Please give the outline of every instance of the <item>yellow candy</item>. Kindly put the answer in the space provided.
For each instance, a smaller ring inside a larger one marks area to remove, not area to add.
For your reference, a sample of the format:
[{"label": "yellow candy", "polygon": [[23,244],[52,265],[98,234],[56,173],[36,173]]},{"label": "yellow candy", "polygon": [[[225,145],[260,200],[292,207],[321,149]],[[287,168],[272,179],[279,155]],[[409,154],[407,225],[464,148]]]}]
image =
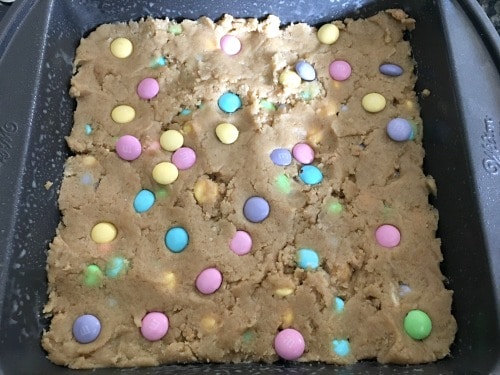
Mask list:
[{"label": "yellow candy", "polygon": [[285,297],[292,294],[295,291],[291,288],[279,288],[275,290],[275,294],[280,297]]},{"label": "yellow candy", "polygon": [[207,332],[212,332],[214,329],[216,325],[216,321],[213,317],[209,316],[204,316],[206,317],[203,317],[200,323],[202,329]]},{"label": "yellow candy", "polygon": [[165,285],[167,289],[171,290],[175,288],[176,284],[176,278],[175,274],[171,272],[167,272],[165,275],[164,280]]},{"label": "yellow candy", "polygon": [[381,94],[377,93],[369,93],[362,98],[362,107],[368,112],[372,113],[376,113],[381,111],[385,108],[386,104],[386,100]]},{"label": "yellow candy", "polygon": [[184,138],[183,136],[179,131],[175,130],[167,130],[161,135],[160,139],[160,143],[161,147],[167,151],[174,151],[183,146]]},{"label": "yellow candy", "polygon": [[293,321],[294,315],[292,310],[288,309],[287,309],[282,316],[282,324],[283,328],[290,327]]},{"label": "yellow candy", "polygon": [[135,117],[135,110],[131,106],[125,105],[120,105],[118,106],[117,106],[112,110],[111,115],[112,119],[117,123],[123,124],[126,123],[131,122]]},{"label": "yellow candy", "polygon": [[177,179],[178,175],[178,171],[177,167],[173,164],[169,162],[161,162],[153,168],[152,175],[153,178],[157,183],[165,185],[173,183]]},{"label": "yellow candy", "polygon": [[205,178],[201,178],[197,180],[194,186],[194,196],[198,203],[214,202],[216,200],[218,192],[218,187],[216,183],[212,181]]},{"label": "yellow candy", "polygon": [[237,128],[233,124],[225,123],[220,123],[216,128],[216,134],[218,138],[222,143],[226,144],[230,144],[234,143],[237,139],[239,135],[239,132]]},{"label": "yellow candy", "polygon": [[92,166],[96,164],[97,160],[94,156],[85,156],[83,159],[83,164],[87,166]]},{"label": "yellow candy", "polygon": [[97,224],[92,228],[91,233],[91,237],[93,241],[99,244],[105,244],[113,241],[116,237],[117,233],[117,229],[113,224],[106,222],[102,222]]},{"label": "yellow candy", "polygon": [[289,70],[285,70],[280,74],[279,79],[279,83],[287,87],[295,88],[299,87],[302,81],[300,77],[297,73],[294,72]]},{"label": "yellow candy", "polygon": [[130,40],[126,38],[120,37],[115,39],[114,39],[110,45],[110,48],[111,52],[115,57],[120,58],[126,58],[132,54],[133,50],[133,46]]},{"label": "yellow candy", "polygon": [[325,44],[330,44],[328,45],[335,43],[339,37],[339,30],[337,26],[333,24],[323,24],[319,29],[317,33],[318,40],[322,43]]}]

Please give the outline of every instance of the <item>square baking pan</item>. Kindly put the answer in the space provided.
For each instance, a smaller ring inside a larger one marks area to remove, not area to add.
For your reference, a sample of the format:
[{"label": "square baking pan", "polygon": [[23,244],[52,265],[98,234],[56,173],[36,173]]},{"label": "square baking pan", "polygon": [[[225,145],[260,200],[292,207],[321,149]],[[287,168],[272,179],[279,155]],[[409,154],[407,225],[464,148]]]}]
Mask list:
[{"label": "square baking pan", "polygon": [[145,16],[195,19],[203,15],[217,19],[226,12],[238,17],[263,17],[271,13],[279,16],[284,24],[298,21],[318,25],[334,19],[368,17],[386,8],[402,8],[417,21],[417,28],[408,35],[412,45],[418,78],[416,91],[429,90],[431,95],[420,98],[424,124],[425,172],[435,178],[439,194],[430,201],[440,212],[438,235],[442,240],[443,261],[442,270],[447,279],[446,286],[454,291],[453,313],[458,322],[458,332],[449,357],[436,363],[413,366],[382,365],[367,361],[344,367],[320,364],[280,363],[271,365],[257,364],[214,364],[172,365],[155,368],[107,369],[79,372],[97,374],[196,374],[200,373],[281,374],[500,374],[499,350],[500,270],[500,44],[498,35],[481,11],[475,0],[300,0],[296,1],[178,0],[163,1],[113,0],[17,0],[0,23],[0,346],[0,374],[64,374],[76,372],[50,363],[40,345],[41,333],[50,323],[41,313],[46,300],[46,251],[60,219],[57,203],[57,192],[61,182],[64,162],[70,152],[63,138],[70,133],[75,102],[68,95],[74,54],[79,41],[101,23],[135,20]]}]

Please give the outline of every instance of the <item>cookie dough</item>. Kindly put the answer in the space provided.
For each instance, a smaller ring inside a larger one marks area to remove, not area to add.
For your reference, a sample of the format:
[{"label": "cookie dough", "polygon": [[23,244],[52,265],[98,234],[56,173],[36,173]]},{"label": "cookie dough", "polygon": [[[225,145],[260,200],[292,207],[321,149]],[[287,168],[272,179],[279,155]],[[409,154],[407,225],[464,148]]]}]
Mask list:
[{"label": "cookie dough", "polygon": [[[415,78],[409,42],[403,36],[415,23],[401,11],[393,10],[364,19],[331,22],[319,39],[315,28],[301,23],[280,28],[280,20],[272,15],[262,21],[225,16],[217,22],[204,18],[180,22],[148,18],[137,22],[102,25],[80,42],[74,62],[75,72],[69,93],[77,100],[73,128],[67,142],[75,154],[66,163],[59,201],[62,219],[48,253],[49,300],[43,311],[52,317],[50,326],[41,341],[51,361],[74,368],[145,366],[182,362],[227,362],[292,360],[347,364],[366,359],[403,364],[430,362],[447,356],[457,327],[450,310],[452,293],[444,287],[440,266],[442,257],[436,233],[438,214],[428,202],[430,177],[423,174],[422,122],[414,88]],[[396,117],[408,123],[405,128],[387,133],[387,124]]]}]

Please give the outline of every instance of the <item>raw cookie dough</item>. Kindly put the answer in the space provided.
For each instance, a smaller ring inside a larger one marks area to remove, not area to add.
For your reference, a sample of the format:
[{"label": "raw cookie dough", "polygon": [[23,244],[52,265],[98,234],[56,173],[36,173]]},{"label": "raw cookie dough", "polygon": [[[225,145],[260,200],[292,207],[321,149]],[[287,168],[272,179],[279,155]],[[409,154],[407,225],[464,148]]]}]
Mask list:
[{"label": "raw cookie dough", "polygon": [[[403,36],[415,23],[401,11],[387,11],[368,19],[336,21],[340,36],[331,45],[319,42],[316,29],[303,23],[280,28],[280,20],[272,15],[263,21],[225,16],[216,23],[207,18],[182,21],[149,19],[101,26],[80,42],[74,62],[75,70],[70,93],[77,101],[73,130],[67,140],[75,155],[67,160],[59,201],[63,217],[48,253],[49,300],[43,312],[52,316],[50,329],[43,334],[42,343],[51,361],[74,368],[117,366],[149,366],[179,362],[208,362],[275,361],[282,358],[343,364],[365,359],[401,364],[430,362],[447,356],[457,327],[450,312],[452,293],[442,285],[440,240],[435,237],[438,214],[428,203],[430,177],[423,175],[422,121],[419,116],[410,46]],[[410,140],[393,141],[385,131],[389,120],[402,117],[412,125]],[[362,100],[369,93],[379,93],[384,100],[382,109],[363,109]],[[433,326],[419,322],[420,312],[411,315],[411,329],[405,330],[405,317],[414,309],[425,313]],[[379,66],[392,63],[402,68],[402,75],[381,74]],[[341,60],[350,64],[350,74],[342,62],[332,79],[330,63]],[[241,41],[241,50],[232,36],[222,50],[220,40],[228,33]],[[256,208],[244,206],[250,197],[261,197]],[[228,113],[219,108],[219,97],[228,92],[236,94],[220,104]],[[178,145],[192,149],[174,156]],[[311,67],[301,63],[299,78],[294,67],[304,59]],[[173,138],[159,140],[166,129]]]}]

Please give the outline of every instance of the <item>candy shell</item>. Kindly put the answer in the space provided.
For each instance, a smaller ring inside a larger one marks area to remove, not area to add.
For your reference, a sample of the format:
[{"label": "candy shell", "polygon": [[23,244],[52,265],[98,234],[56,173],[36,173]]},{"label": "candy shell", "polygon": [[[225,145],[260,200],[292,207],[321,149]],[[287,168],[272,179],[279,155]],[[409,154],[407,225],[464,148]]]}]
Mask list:
[{"label": "candy shell", "polygon": [[128,260],[122,257],[117,256],[112,258],[106,263],[105,272],[106,276],[110,278],[116,278],[121,275],[125,273],[128,266]]},{"label": "candy shell", "polygon": [[183,135],[177,130],[170,129],[170,130],[165,131],[160,137],[160,144],[163,149],[167,151],[174,151],[178,149],[183,146],[184,139]]},{"label": "candy shell", "polygon": [[218,105],[221,110],[227,113],[233,113],[239,109],[241,108],[242,104],[240,97],[238,95],[231,92],[227,92],[225,93],[219,97],[218,101]]},{"label": "candy shell", "polygon": [[328,23],[329,24],[325,24],[320,27],[317,33],[317,37],[320,42],[324,44],[330,44],[328,45],[335,43],[339,37],[340,33],[338,28],[336,25]]},{"label": "candy shell", "polygon": [[390,120],[387,126],[386,130],[388,135],[391,139],[395,141],[400,142],[406,141],[410,139],[412,134],[412,127],[410,123],[406,120],[402,118],[395,118]]},{"label": "candy shell", "polygon": [[295,88],[299,87],[302,81],[300,76],[296,73],[287,69],[280,74],[279,79],[279,83],[286,87]]},{"label": "candy shell", "polygon": [[300,358],[303,354],[305,350],[305,342],[303,337],[301,333],[296,330],[291,328],[287,328],[278,333],[275,337],[274,342],[274,347],[277,354],[282,358],[286,360],[296,360]]},{"label": "candy shell", "polygon": [[84,273],[84,281],[86,286],[93,287],[100,286],[103,278],[103,274],[101,270],[98,265],[92,264],[88,266],[87,266]]},{"label": "candy shell", "polygon": [[362,107],[368,112],[372,113],[376,113],[381,111],[385,108],[386,104],[386,100],[381,94],[377,93],[369,93],[362,98]]},{"label": "candy shell", "polygon": [[381,73],[388,76],[395,77],[400,76],[403,72],[403,68],[396,64],[386,63],[381,65],[380,65],[379,69],[380,73]]},{"label": "candy shell", "polygon": [[296,63],[295,67],[296,73],[299,75],[302,80],[307,81],[313,81],[316,77],[316,72],[312,65],[306,61],[302,60]]},{"label": "candy shell", "polygon": [[229,35],[224,35],[220,40],[220,47],[222,51],[228,55],[235,55],[239,53],[241,49],[241,42],[236,36],[227,34]]},{"label": "candy shell", "polygon": [[250,235],[246,231],[238,230],[234,235],[230,242],[229,246],[231,250],[238,255],[244,255],[250,252],[252,247],[252,239]]},{"label": "candy shell", "polygon": [[335,297],[334,303],[335,309],[336,312],[339,313],[343,311],[344,309],[345,303],[343,299],[339,297]]},{"label": "candy shell", "polygon": [[259,223],[265,220],[269,215],[270,211],[270,207],[268,202],[264,198],[257,196],[255,196],[248,199],[247,200],[244,205],[243,210],[244,215],[247,220],[254,223]]},{"label": "candy shell", "polygon": [[111,118],[117,123],[123,124],[128,123],[134,120],[135,116],[135,111],[133,107],[126,105],[118,105],[112,110],[111,114]]},{"label": "candy shell", "polygon": [[151,341],[157,341],[161,339],[165,336],[168,331],[169,327],[169,322],[168,318],[165,314],[158,312],[151,312],[146,314],[143,318],[141,322],[141,333],[146,340]]},{"label": "candy shell", "polygon": [[222,275],[220,271],[216,268],[212,267],[213,268],[208,268],[204,270],[197,276],[196,283],[196,287],[201,293],[206,295],[211,294],[217,291],[220,287],[222,283]]},{"label": "candy shell", "polygon": [[181,147],[174,152],[172,156],[172,163],[180,170],[186,170],[190,168],[195,164],[196,160],[196,153],[191,148],[187,147]]},{"label": "candy shell", "polygon": [[323,175],[321,171],[315,166],[309,165],[305,165],[300,169],[299,176],[300,178],[305,184],[310,185],[315,185],[320,183],[323,179]]},{"label": "candy shell", "polygon": [[142,146],[140,142],[136,137],[129,135],[125,135],[120,137],[116,143],[115,148],[116,152],[121,159],[128,161],[132,161],[136,159],[141,155],[142,151]]},{"label": "candy shell", "polygon": [[137,93],[140,98],[146,100],[154,98],[158,94],[159,90],[159,84],[157,80],[153,78],[148,77],[148,78],[143,79],[139,84],[137,88]]},{"label": "candy shell", "polygon": [[399,230],[394,225],[384,224],[377,228],[375,235],[377,241],[379,245],[388,248],[392,248],[399,245],[401,237]]},{"label": "candy shell", "polygon": [[315,250],[309,249],[300,249],[297,253],[297,266],[303,269],[309,269],[313,270],[318,268],[319,266],[319,262],[320,260],[318,255]]},{"label": "candy shell", "polygon": [[432,322],[429,316],[424,312],[420,310],[411,310],[404,319],[404,330],[409,336],[415,340],[422,340],[428,337],[432,330]]},{"label": "candy shell", "polygon": [[117,235],[117,231],[116,227],[112,224],[107,222],[100,222],[93,227],[90,234],[93,241],[99,244],[103,244],[111,242],[115,239]]},{"label": "candy shell", "polygon": [[147,211],[154,205],[155,201],[155,196],[151,191],[143,189],[136,196],[134,200],[133,205],[134,208],[137,213],[143,213]]},{"label": "candy shell", "polygon": [[298,143],[293,147],[292,152],[293,156],[299,163],[304,164],[309,164],[313,162],[315,157],[315,153],[312,147],[305,143]]},{"label": "candy shell", "polygon": [[239,134],[239,130],[233,124],[227,123],[221,123],[215,128],[216,135],[220,141],[224,144],[231,144],[235,142],[238,138]]},{"label": "candy shell", "polygon": [[86,344],[95,341],[99,335],[101,331],[101,323],[99,319],[95,316],[90,314],[85,314],[78,317],[74,322],[72,328],[72,332],[74,337],[76,341],[82,344]]},{"label": "candy shell", "polygon": [[292,160],[292,155],[288,149],[280,148],[276,149],[275,149],[271,152],[270,157],[272,161],[275,165],[282,166],[287,166],[291,164]]},{"label": "candy shell", "polygon": [[189,236],[187,231],[182,227],[171,227],[167,232],[165,236],[165,244],[168,249],[172,252],[177,253],[181,252],[188,246],[189,242]]},{"label": "candy shell", "polygon": [[349,63],[343,60],[334,60],[329,66],[329,71],[331,78],[337,81],[343,81],[347,80],[350,76],[352,71],[351,67]]},{"label": "candy shell", "polygon": [[153,168],[152,175],[153,178],[157,183],[165,185],[173,183],[178,177],[179,172],[177,167],[173,163],[167,162],[160,162]]},{"label": "candy shell", "polygon": [[338,355],[342,357],[344,357],[348,355],[350,351],[350,345],[348,340],[342,339],[340,340],[333,340],[332,343],[332,348],[334,352]]},{"label": "candy shell", "polygon": [[111,42],[110,47],[111,52],[115,57],[123,59],[128,57],[132,54],[133,50],[133,46],[132,42],[128,39],[123,37],[120,37],[115,39]]}]

